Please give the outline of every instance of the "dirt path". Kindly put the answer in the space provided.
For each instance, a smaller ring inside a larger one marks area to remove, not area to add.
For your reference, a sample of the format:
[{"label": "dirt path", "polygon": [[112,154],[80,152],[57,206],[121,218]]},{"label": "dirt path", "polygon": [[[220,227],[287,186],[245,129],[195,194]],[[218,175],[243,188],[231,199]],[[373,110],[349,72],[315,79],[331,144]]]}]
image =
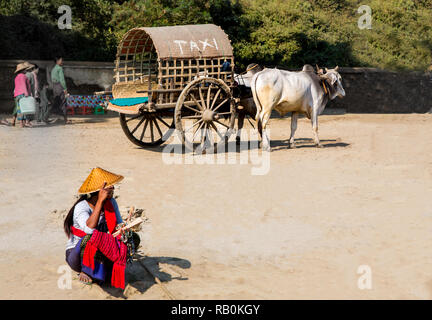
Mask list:
[{"label": "dirt path", "polygon": [[[234,164],[195,164],[185,164],[185,157],[181,157],[182,164],[167,164],[159,148],[148,150],[136,148],[125,137],[116,118],[96,118],[102,120],[75,118],[73,125],[26,129],[0,126],[0,298],[44,299],[119,298],[118,292],[104,290],[96,286],[84,287],[76,280],[72,280],[72,289],[60,289],[58,285],[66,240],[61,228],[61,218],[74,202],[74,195],[92,167],[98,166],[126,176],[116,192],[121,209],[124,213],[130,205],[144,209],[148,222],[142,231],[143,251],[152,257],[144,260],[166,281],[165,285],[176,297],[184,299],[347,299],[393,299],[432,299],[432,115],[362,115],[346,114],[320,117],[320,136],[325,148],[313,148],[311,127],[307,119],[299,119],[297,149],[287,149],[290,123],[288,119],[272,119],[270,123],[273,151],[270,155],[269,173],[262,175],[252,175],[252,169],[257,167],[247,150],[241,164],[239,153],[231,153]],[[132,284],[124,292],[129,299],[168,299],[148,275],[135,264],[129,275]],[[372,273],[372,289],[359,290],[357,269],[363,265],[369,266]]]}]

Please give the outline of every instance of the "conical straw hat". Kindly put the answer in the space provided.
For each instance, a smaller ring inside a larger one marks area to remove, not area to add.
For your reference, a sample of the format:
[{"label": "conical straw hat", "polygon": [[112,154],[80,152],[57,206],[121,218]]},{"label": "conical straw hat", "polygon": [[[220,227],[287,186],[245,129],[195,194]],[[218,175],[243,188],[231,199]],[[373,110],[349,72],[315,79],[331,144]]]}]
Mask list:
[{"label": "conical straw hat", "polygon": [[16,73],[22,70],[29,69],[34,67],[35,66],[27,61],[26,61],[22,63],[19,63],[16,68],[15,73]]},{"label": "conical straw hat", "polygon": [[27,66],[23,63],[19,63],[16,68],[16,69],[14,73],[16,73],[20,71],[24,70],[28,68],[28,66]]},{"label": "conical straw hat", "polygon": [[28,62],[29,61],[24,61],[23,63],[26,67],[28,69],[33,68],[35,65]]},{"label": "conical straw hat", "polygon": [[107,171],[98,167],[92,170],[78,191],[79,194],[83,194],[92,193],[100,190],[105,182],[107,183],[106,186],[107,187],[111,186],[121,181],[124,177]]}]

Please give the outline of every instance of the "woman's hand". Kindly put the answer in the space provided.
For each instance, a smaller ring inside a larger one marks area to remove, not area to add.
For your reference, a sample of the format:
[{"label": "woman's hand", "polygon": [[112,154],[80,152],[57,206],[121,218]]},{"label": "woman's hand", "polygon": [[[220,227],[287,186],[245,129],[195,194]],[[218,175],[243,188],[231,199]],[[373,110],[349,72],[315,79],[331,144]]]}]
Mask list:
[{"label": "woman's hand", "polygon": [[98,198],[92,214],[91,214],[86,223],[89,228],[93,228],[93,229],[97,227],[101,211],[104,203],[106,199],[108,199],[112,196],[114,188],[112,186],[107,188],[106,187],[106,183],[105,181],[102,187],[99,191],[98,194]]},{"label": "woman's hand", "polygon": [[113,195],[114,188],[115,187],[111,186],[107,188],[106,187],[106,186],[107,183],[105,181],[103,187],[99,190],[98,197],[98,201],[102,203],[103,202],[107,199],[111,198]]}]

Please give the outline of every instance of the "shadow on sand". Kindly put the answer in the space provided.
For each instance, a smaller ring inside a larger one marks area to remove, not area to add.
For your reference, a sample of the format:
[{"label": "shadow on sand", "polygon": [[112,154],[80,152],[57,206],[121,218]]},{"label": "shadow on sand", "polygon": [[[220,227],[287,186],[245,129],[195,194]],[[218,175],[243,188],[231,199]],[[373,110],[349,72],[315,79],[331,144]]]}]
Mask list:
[{"label": "shadow on sand", "polygon": [[[341,142],[340,139],[326,139],[320,141],[323,148],[346,147],[351,145],[349,143]],[[278,151],[283,150],[290,149],[289,139],[282,140],[272,140],[271,143],[272,151]],[[298,138],[300,139],[295,139],[296,149],[305,148],[317,148],[313,141],[313,139],[309,138]]]},{"label": "shadow on sand", "polygon": [[[159,279],[162,283],[174,280],[188,280],[188,279],[182,269],[187,269],[191,267],[191,262],[185,259],[170,257],[152,257],[136,254],[136,255],[132,263],[127,265],[126,272],[126,287],[129,285],[142,295],[151,287],[157,283],[155,277]],[[124,291],[110,286],[108,282],[99,286],[105,291],[105,292],[114,297],[128,299],[128,294]],[[165,266],[161,266],[162,263]]]},{"label": "shadow on sand", "polygon": [[[199,154],[195,154],[180,144],[170,143],[165,143],[159,146],[149,147],[134,147],[138,150],[145,150],[158,153],[168,152],[172,154],[182,154],[191,153],[195,156],[199,156]],[[260,149],[260,146],[257,140],[252,140],[250,141],[242,141],[241,145],[237,145],[235,141],[231,141],[223,148],[218,152],[227,153],[233,153],[231,152],[239,153],[244,150],[253,150]],[[351,144],[343,142],[339,139],[324,139],[320,141],[323,148],[347,147]],[[290,149],[289,139],[284,139],[282,140],[271,140],[272,152]],[[312,138],[299,138],[295,140],[297,149],[306,148],[316,148]],[[216,146],[214,153],[218,153]]]},{"label": "shadow on sand", "polygon": [[68,119],[68,123],[65,125],[62,117],[57,116],[57,120],[53,123],[47,124],[43,123],[37,123],[33,120],[34,126],[33,128],[43,128],[55,126],[72,126],[78,124],[97,123],[101,123],[108,122],[111,117],[112,119],[112,116],[104,115],[81,115],[79,116],[69,116]]},{"label": "shadow on sand", "polygon": [[[51,123],[38,122],[34,120],[31,121],[32,127],[28,128],[26,127],[21,129],[39,129],[52,127],[63,126],[69,127],[78,124],[97,123],[101,123],[108,122],[110,118],[116,118],[119,116],[105,115],[89,115],[69,116],[68,119],[69,123],[65,124],[62,116],[57,115],[53,114],[53,115],[49,117],[57,120],[55,122]],[[0,119],[4,118],[0,124],[2,127],[21,128],[21,123],[17,120],[15,126],[12,126],[12,118],[10,117],[0,115]],[[3,123],[3,121],[8,121],[6,122]]]}]

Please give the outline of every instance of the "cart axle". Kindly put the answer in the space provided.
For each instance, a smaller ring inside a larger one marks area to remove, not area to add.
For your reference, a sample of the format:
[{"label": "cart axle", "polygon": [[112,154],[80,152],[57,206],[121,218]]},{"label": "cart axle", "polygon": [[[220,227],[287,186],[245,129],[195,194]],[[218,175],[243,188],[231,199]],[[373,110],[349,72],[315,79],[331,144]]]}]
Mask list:
[{"label": "cart axle", "polygon": [[202,112],[202,117],[203,121],[207,122],[211,122],[219,119],[219,115],[210,109],[205,109],[203,113]]}]

